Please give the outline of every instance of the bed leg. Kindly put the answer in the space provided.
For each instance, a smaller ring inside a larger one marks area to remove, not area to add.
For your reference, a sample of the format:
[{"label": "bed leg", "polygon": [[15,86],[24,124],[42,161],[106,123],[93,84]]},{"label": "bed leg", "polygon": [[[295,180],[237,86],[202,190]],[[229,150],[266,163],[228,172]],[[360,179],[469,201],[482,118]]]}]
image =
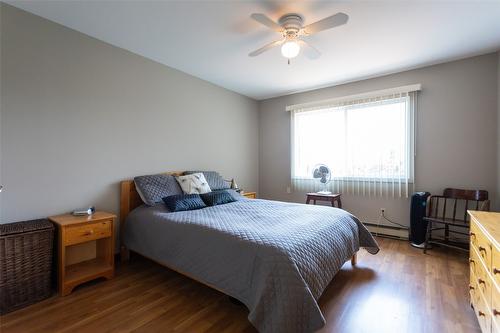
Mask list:
[{"label": "bed leg", "polygon": [[124,263],[129,261],[130,257],[130,253],[129,249],[122,245],[120,249],[120,255],[121,263]]},{"label": "bed leg", "polygon": [[357,253],[356,253],[352,256],[351,261],[351,265],[354,266],[357,264]]}]

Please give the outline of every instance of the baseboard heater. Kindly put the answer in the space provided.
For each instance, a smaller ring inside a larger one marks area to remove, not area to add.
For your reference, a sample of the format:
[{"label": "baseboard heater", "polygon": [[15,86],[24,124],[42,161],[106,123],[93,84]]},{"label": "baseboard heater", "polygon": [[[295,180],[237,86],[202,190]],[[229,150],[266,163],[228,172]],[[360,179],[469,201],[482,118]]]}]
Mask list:
[{"label": "baseboard heater", "polygon": [[409,239],[408,234],[408,229],[396,226],[392,226],[388,225],[368,222],[362,222],[373,235],[377,235],[383,237],[394,238],[396,239],[407,240]]}]

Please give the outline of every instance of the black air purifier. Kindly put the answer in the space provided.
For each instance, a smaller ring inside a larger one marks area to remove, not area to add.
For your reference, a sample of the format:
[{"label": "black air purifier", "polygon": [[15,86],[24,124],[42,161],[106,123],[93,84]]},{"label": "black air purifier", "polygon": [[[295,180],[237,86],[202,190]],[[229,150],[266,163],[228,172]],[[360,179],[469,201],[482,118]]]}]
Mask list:
[{"label": "black air purifier", "polygon": [[430,192],[416,192],[411,196],[410,219],[410,233],[409,237],[412,246],[419,248],[423,248],[424,246],[427,226],[427,222],[423,219],[426,214],[426,210],[427,200],[430,195]]}]

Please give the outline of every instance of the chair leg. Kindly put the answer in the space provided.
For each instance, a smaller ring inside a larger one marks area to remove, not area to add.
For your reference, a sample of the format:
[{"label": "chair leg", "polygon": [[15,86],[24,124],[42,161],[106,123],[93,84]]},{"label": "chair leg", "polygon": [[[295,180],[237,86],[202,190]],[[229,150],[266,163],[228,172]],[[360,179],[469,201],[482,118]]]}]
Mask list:
[{"label": "chair leg", "polygon": [[432,222],[430,221],[428,221],[424,246],[423,253],[426,254],[429,242],[431,238]]}]

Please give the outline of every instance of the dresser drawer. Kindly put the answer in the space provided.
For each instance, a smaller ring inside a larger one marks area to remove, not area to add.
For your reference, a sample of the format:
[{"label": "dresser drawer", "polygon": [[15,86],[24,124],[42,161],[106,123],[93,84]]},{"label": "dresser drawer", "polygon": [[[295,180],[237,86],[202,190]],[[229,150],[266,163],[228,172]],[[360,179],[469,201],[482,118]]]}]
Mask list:
[{"label": "dresser drawer", "polygon": [[[477,266],[482,264],[477,253],[477,251],[474,246],[473,248],[472,245],[469,252],[469,265],[471,270],[475,275],[476,277],[478,274],[478,268]],[[477,279],[473,280],[476,281],[477,281]]]},{"label": "dresser drawer", "polygon": [[[480,262],[475,265],[474,273],[475,273],[477,289],[481,292],[485,302],[489,309],[491,306],[491,294],[493,285],[490,276],[482,262]],[[478,255],[475,249],[471,249],[471,253],[476,252],[476,256]],[[474,259],[474,254],[473,257]]]},{"label": "dresser drawer", "polygon": [[492,305],[491,309],[492,315],[492,332],[500,332],[500,294],[497,288],[493,286],[492,291]]},{"label": "dresser drawer", "polygon": [[470,276],[469,289],[470,303],[473,307],[473,309],[478,302],[478,295],[480,295],[480,293],[477,287],[477,279],[473,270],[471,266],[470,271]]},{"label": "dresser drawer", "polygon": [[481,331],[485,333],[487,332],[491,332],[492,316],[492,315],[484,299],[480,293],[477,298],[477,301],[475,305],[474,303],[474,310],[479,323],[481,328]]},{"label": "dresser drawer", "polygon": [[65,228],[65,238],[64,245],[69,245],[81,243],[111,236],[111,232],[112,220],[105,220],[97,222]]},{"label": "dresser drawer", "polygon": [[492,253],[492,262],[491,273],[497,285],[497,287],[500,287],[500,253],[498,250],[494,249]]},{"label": "dresser drawer", "polygon": [[491,245],[489,241],[481,230],[477,226],[475,221],[471,221],[471,241],[472,247],[476,249],[479,255],[482,259],[488,271],[491,271],[492,257],[492,249]]}]

